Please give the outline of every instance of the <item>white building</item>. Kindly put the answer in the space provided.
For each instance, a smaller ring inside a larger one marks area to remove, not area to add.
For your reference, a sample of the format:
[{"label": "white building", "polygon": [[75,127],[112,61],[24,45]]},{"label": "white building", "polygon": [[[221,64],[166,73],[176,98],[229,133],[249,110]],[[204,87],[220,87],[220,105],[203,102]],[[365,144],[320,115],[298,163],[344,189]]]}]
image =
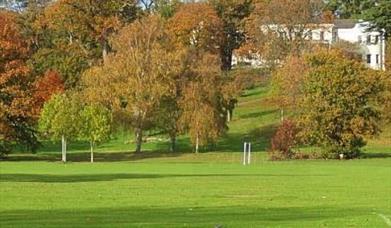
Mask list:
[{"label": "white building", "polygon": [[[337,20],[332,24],[320,24],[316,29],[312,29],[306,32],[306,39],[319,43],[322,43],[330,45],[339,41],[345,41],[358,44],[361,48],[361,52],[364,64],[365,62],[369,68],[379,70],[385,70],[385,37],[379,31],[369,31],[370,23],[361,21],[349,20]],[[251,59],[234,56],[233,59],[233,65],[237,65],[240,61],[255,67],[262,65],[262,61],[258,58]]]}]

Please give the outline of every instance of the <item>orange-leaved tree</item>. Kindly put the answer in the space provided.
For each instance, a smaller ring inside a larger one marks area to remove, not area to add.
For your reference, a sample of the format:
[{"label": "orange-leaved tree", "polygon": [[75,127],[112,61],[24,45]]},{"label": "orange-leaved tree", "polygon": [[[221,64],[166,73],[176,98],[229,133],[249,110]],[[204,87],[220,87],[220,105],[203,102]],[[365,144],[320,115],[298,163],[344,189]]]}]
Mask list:
[{"label": "orange-leaved tree", "polygon": [[186,46],[193,46],[200,49],[214,53],[219,53],[221,43],[223,39],[223,23],[212,6],[207,3],[189,3],[181,6],[172,18],[169,19],[168,26],[169,31],[178,41]]},{"label": "orange-leaved tree", "polygon": [[39,118],[40,112],[45,102],[47,102],[53,95],[64,92],[65,88],[64,89],[64,84],[58,72],[50,70],[46,72],[43,76],[37,79],[34,83],[34,87],[33,96],[35,104],[34,105],[34,115]]},{"label": "orange-leaved tree", "polygon": [[0,11],[0,154],[5,152],[10,149],[7,144],[11,142],[18,142],[25,145],[32,150],[36,149],[37,143],[34,131],[32,127],[33,123],[32,112],[33,101],[30,96],[31,90],[30,83],[34,80],[31,76],[30,71],[25,62],[29,55],[28,45],[23,37],[21,36],[19,28],[16,22],[17,15],[8,12]]}]

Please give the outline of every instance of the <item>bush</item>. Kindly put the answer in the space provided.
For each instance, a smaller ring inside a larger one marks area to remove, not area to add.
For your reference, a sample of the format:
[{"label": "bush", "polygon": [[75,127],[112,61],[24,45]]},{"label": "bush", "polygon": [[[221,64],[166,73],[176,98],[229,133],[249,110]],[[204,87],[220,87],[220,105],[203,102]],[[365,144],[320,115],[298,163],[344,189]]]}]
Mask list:
[{"label": "bush", "polygon": [[0,159],[6,157],[8,155],[11,150],[9,143],[5,142],[7,141],[0,140]]},{"label": "bush", "polygon": [[291,150],[296,144],[296,138],[298,131],[298,129],[296,125],[293,121],[289,120],[285,120],[279,127],[276,132],[271,141],[271,151],[269,152],[269,156],[271,160],[280,160],[289,159],[293,157],[295,153]]}]

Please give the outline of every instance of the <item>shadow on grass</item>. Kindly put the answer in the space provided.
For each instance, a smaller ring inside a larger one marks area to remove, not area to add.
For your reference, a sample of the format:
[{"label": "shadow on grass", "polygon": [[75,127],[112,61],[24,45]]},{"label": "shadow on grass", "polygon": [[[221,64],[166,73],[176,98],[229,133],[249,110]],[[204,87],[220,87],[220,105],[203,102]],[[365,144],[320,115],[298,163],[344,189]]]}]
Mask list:
[{"label": "shadow on grass", "polygon": [[240,119],[247,119],[256,118],[260,118],[264,116],[276,113],[276,110],[265,110],[267,111],[257,112],[259,111],[250,113],[247,114],[244,114],[240,115]]},{"label": "shadow on grass", "polygon": [[243,142],[252,142],[252,151],[256,152],[259,151],[266,151],[270,146],[270,139],[273,135],[276,129],[276,124],[270,124],[272,125],[267,125],[260,128],[256,128],[251,131],[247,134],[235,134],[229,133],[224,137],[220,140],[216,146],[216,151],[231,152],[239,152],[243,151]]},{"label": "shadow on grass", "polygon": [[128,207],[81,209],[28,210],[13,210],[3,211],[0,215],[0,223],[1,227],[17,227],[21,226],[36,227],[80,227],[135,227],[189,227],[255,227],[293,225],[297,226],[319,222],[326,220],[342,220],[369,214],[371,209],[361,208],[325,207],[273,207],[267,208],[257,207],[231,206],[229,207],[177,207],[173,208],[161,207]]},{"label": "shadow on grass", "polygon": [[46,183],[68,183],[91,182],[99,182],[120,180],[141,179],[147,179],[170,178],[201,178],[236,177],[323,177],[328,175],[298,174],[300,175],[292,174],[212,174],[158,174],[136,173],[120,173],[116,174],[88,174],[62,175],[40,174],[0,174],[0,183],[5,182],[23,182]]},{"label": "shadow on grass", "polygon": [[[117,152],[100,152],[94,153],[94,162],[110,162],[131,161],[135,161],[154,158],[178,157],[184,154],[182,153],[175,153],[152,151],[146,151],[141,153]],[[59,151],[58,153],[26,154],[18,154],[10,155],[2,160],[5,161],[11,161],[15,162],[30,161],[47,161],[56,162],[61,161],[61,155]],[[67,161],[74,162],[88,162],[90,159],[90,153],[86,152],[73,152],[67,154]]]},{"label": "shadow on grass", "polygon": [[391,158],[391,153],[362,153],[360,156],[360,158],[368,159],[373,158]]}]

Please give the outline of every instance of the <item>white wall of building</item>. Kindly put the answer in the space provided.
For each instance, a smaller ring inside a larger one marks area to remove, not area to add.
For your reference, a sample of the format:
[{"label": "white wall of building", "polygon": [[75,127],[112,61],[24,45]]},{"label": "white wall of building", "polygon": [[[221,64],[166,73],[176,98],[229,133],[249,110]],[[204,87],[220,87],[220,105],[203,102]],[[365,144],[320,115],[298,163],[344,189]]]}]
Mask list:
[{"label": "white wall of building", "polygon": [[362,49],[363,60],[369,67],[377,70],[384,69],[384,62],[385,58],[384,54],[385,46],[384,38],[380,32],[374,31],[368,31],[370,24],[366,22],[361,22],[356,24],[353,28],[343,29],[338,29],[337,31],[339,39],[353,43],[359,43]]},{"label": "white wall of building", "polygon": [[[368,22],[357,22],[351,26],[339,27],[334,24],[322,24],[318,26],[320,28],[312,29],[311,36],[311,41],[316,42],[323,43],[331,45],[339,40],[347,41],[353,43],[359,43],[361,47],[361,53],[363,58],[363,62],[369,67],[373,69],[380,70],[385,70],[385,45],[386,45],[384,37],[380,32],[374,31],[369,31],[370,25]],[[233,56],[233,60],[232,64],[236,65],[240,62],[242,62],[255,67],[262,66],[263,62],[258,59],[248,59],[244,57]]]}]

